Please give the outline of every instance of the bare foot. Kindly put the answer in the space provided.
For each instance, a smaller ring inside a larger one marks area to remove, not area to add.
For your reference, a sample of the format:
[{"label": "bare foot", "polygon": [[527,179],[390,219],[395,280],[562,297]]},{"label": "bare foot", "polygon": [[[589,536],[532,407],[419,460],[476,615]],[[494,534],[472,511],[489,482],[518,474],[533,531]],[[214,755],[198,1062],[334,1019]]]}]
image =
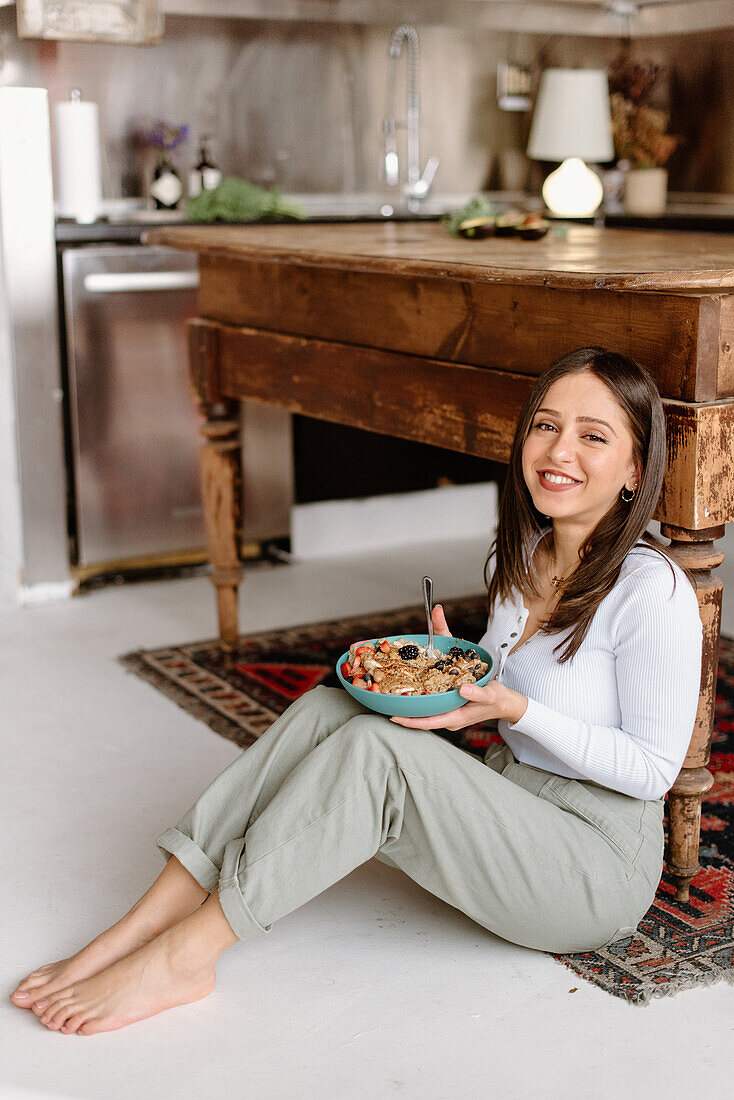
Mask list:
[{"label": "bare foot", "polygon": [[43,966],[32,972],[18,984],[11,996],[13,1003],[22,1008],[33,1008],[39,999],[45,999],[74,983],[82,981],[96,974],[137,950],[152,939],[154,934],[142,935],[140,931],[132,928],[123,920],[98,936],[85,947],[71,957]]},{"label": "bare foot", "polygon": [[49,996],[35,1002],[33,1010],[47,1028],[68,1034],[77,1033],[86,1035],[118,1029],[167,1009],[202,999],[213,991],[216,979],[214,965],[210,959],[203,963],[193,946],[173,928],[92,977],[68,986]]},{"label": "bare foot", "polygon": [[39,999],[45,999],[75,983],[86,980],[135,951],[197,910],[208,896],[207,892],[173,855],[157,879],[149,889],[115,925],[98,935],[91,943],[71,957],[40,967],[21,981],[10,998],[18,1007],[33,1008]]}]

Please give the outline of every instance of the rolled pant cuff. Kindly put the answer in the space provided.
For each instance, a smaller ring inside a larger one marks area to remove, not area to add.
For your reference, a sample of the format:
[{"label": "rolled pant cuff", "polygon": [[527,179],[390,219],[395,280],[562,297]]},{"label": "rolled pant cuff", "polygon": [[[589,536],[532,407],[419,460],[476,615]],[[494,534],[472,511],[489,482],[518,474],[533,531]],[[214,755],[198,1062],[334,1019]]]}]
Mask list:
[{"label": "rolled pant cuff", "polygon": [[220,879],[220,873],[218,868],[192,839],[174,827],[170,827],[157,838],[155,843],[162,850],[174,855],[185,868],[205,890],[211,893],[216,890]]},{"label": "rolled pant cuff", "polygon": [[224,915],[236,936],[241,940],[252,938],[254,934],[270,932],[271,924],[265,927],[258,922],[252,913],[242,893],[237,873],[245,842],[244,838],[238,838],[229,842],[226,847],[219,882],[219,900]]}]

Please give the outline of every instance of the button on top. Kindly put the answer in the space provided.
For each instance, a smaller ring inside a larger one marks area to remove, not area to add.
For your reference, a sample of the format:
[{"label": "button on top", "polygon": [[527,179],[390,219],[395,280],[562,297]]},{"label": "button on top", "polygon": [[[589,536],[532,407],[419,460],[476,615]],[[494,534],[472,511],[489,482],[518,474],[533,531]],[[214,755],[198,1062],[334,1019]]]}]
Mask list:
[{"label": "button on top", "polygon": [[508,644],[509,643],[501,643],[500,648],[507,648]]},{"label": "button on top", "polygon": [[511,638],[513,638],[517,637],[517,632],[511,632],[510,635]]}]

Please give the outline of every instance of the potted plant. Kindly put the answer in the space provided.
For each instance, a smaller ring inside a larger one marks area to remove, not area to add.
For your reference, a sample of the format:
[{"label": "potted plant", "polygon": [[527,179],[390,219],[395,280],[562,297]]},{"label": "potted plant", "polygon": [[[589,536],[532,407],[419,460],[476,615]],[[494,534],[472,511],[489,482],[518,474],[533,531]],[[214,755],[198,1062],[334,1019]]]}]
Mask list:
[{"label": "potted plant", "polygon": [[614,145],[620,167],[626,167],[625,196],[625,209],[632,213],[658,213],[665,210],[668,178],[666,164],[682,139],[666,132],[670,118],[667,112],[650,104],[653,90],[663,70],[651,61],[635,61],[623,56],[611,66],[609,73],[611,117]]}]

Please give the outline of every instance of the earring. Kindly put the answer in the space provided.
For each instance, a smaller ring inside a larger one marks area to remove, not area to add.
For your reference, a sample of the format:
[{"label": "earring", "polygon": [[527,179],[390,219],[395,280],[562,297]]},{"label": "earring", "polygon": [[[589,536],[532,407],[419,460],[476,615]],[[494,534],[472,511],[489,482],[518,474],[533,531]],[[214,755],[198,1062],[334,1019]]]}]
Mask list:
[{"label": "earring", "polygon": [[[630,503],[633,499],[636,493],[636,488],[630,490],[626,490],[626,487],[623,486],[620,494],[621,500],[626,503]],[[624,492],[628,492],[629,494],[627,497]]]}]

